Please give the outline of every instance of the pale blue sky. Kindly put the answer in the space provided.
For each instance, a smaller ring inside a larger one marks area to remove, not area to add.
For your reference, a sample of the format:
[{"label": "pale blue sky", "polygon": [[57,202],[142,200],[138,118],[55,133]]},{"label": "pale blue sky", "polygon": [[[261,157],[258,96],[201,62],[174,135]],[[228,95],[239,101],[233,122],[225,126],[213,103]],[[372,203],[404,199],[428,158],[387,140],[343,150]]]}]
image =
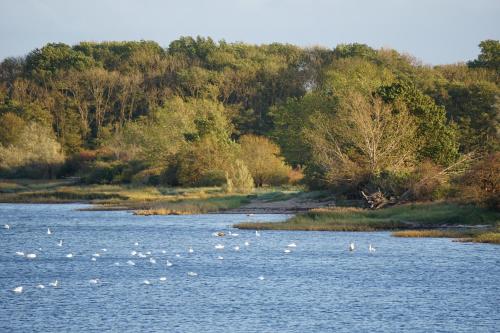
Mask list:
[{"label": "pale blue sky", "polygon": [[127,40],[154,40],[164,47],[179,36],[210,36],[216,40],[241,41],[252,43],[286,42],[304,46],[319,45],[331,48],[340,43],[360,42],[375,47],[389,47],[412,54],[427,64],[451,63],[475,58],[479,51],[477,44],[483,39],[500,39],[500,0],[285,0],[121,0],[0,0],[0,58],[22,55],[49,42],[64,42],[72,45],[80,41]]}]

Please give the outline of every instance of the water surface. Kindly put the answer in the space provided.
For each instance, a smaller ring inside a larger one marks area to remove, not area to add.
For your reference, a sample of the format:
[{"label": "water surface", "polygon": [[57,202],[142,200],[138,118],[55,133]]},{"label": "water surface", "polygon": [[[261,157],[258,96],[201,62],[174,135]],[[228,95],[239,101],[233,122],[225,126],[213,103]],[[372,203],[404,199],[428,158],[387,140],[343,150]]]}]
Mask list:
[{"label": "water surface", "polygon": [[[83,205],[23,205],[0,204],[0,224],[10,224],[11,230],[0,229],[0,332],[497,332],[500,325],[500,246],[458,243],[445,239],[417,239],[393,238],[387,232],[365,233],[300,232],[265,231],[257,238],[253,231],[233,230],[230,225],[244,221],[281,221],[286,215],[255,215],[135,216],[127,212],[98,212],[78,211]],[[239,233],[237,237],[216,238],[211,233],[221,230]],[[38,254],[33,261],[16,255],[16,251]],[[145,258],[130,255],[131,251],[152,253]],[[283,251],[291,241],[298,245],[288,254]],[[355,241],[357,249],[352,253],[346,250],[350,241]],[[23,285],[24,293],[14,294],[11,289]],[[60,284],[58,288],[49,287],[49,283],[57,279]],[[378,249],[374,254],[367,251],[370,243]],[[218,243],[226,245],[223,251],[214,249]],[[90,260],[95,253],[101,254],[95,261]],[[44,284],[46,289],[36,289],[37,284]],[[64,240],[62,247],[56,246],[60,238]],[[100,279],[98,284],[88,283],[92,279]],[[127,265],[127,260],[133,260],[136,266]],[[67,253],[74,253],[73,259],[66,258]],[[150,256],[156,260],[156,264],[149,263]],[[188,276],[188,272],[196,272],[198,276]],[[152,285],[144,285],[143,280],[149,280]],[[167,259],[174,264],[166,267]],[[53,231],[47,236],[47,227]]]}]

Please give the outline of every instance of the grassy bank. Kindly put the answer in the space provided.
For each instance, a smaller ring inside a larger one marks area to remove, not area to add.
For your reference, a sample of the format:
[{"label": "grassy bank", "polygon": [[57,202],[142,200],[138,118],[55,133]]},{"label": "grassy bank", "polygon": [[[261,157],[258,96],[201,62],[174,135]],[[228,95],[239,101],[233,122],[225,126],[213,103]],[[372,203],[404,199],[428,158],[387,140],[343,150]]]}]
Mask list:
[{"label": "grassy bank", "polygon": [[422,203],[397,206],[375,211],[358,208],[348,208],[340,207],[328,209],[320,209],[297,215],[284,222],[274,223],[241,223],[234,226],[241,229],[286,230],[319,231],[398,231],[393,235],[401,237],[442,237],[463,238],[473,241],[481,242],[500,243],[500,233],[497,226],[500,222],[500,214],[477,207],[450,203],[438,203],[426,204]]},{"label": "grassy bank", "polygon": [[155,187],[119,185],[81,185],[71,180],[39,181],[26,180],[2,180],[0,184],[0,202],[9,203],[67,203],[78,202],[94,204],[91,210],[120,210],[125,209],[134,210],[138,215],[196,214],[223,211],[237,208],[253,199],[267,201],[280,200],[291,197],[300,193],[299,189],[266,188],[257,190],[251,194],[228,194],[219,187],[187,188]]}]

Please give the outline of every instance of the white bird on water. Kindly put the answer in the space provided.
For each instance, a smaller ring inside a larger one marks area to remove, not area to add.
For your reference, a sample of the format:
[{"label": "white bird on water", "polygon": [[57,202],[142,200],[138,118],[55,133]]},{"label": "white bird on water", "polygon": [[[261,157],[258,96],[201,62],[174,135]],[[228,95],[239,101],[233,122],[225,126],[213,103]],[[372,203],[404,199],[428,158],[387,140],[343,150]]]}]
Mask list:
[{"label": "white bird on water", "polygon": [[128,260],[126,263],[131,266],[135,266],[135,262],[131,260]]},{"label": "white bird on water", "polygon": [[68,258],[73,258],[73,254],[71,253],[69,253],[65,256]]},{"label": "white bird on water", "polygon": [[100,254],[99,253],[95,253],[91,256],[96,257],[100,257]]},{"label": "white bird on water", "polygon": [[286,249],[285,248],[284,253],[291,253],[291,250],[290,249]]},{"label": "white bird on water", "polygon": [[193,253],[194,251],[192,247],[191,246],[188,250],[189,253]]},{"label": "white bird on water", "polygon": [[140,243],[136,242],[135,241],[134,246],[139,246],[139,244]]},{"label": "white bird on water", "polygon": [[50,229],[51,228],[47,228],[47,235],[51,235],[52,233]]},{"label": "white bird on water", "polygon": [[160,277],[159,280],[163,282],[167,280],[167,278],[165,277]]},{"label": "white bird on water", "polygon": [[197,276],[198,274],[195,272],[188,272],[187,275],[193,277]]},{"label": "white bird on water", "polygon": [[251,244],[247,241],[245,241],[244,244],[245,246],[249,246]]},{"label": "white bird on water", "polygon": [[349,251],[354,251],[355,250],[355,246],[354,242],[351,242],[349,246]]},{"label": "white bird on water", "polygon": [[42,284],[39,284],[35,287],[39,289],[43,289],[46,287]]},{"label": "white bird on water", "polygon": [[57,286],[58,288],[59,283],[59,282],[60,281],[56,280],[53,282],[49,283],[49,285],[56,288]]},{"label": "white bird on water", "polygon": [[16,251],[16,255],[21,256],[25,256],[25,253],[21,251]]},{"label": "white bird on water", "polygon": [[149,262],[152,264],[156,264],[156,260],[155,259],[151,257],[150,259],[149,257]]},{"label": "white bird on water", "polygon": [[293,242],[291,243],[286,246],[291,247],[295,248],[297,246],[295,242]]},{"label": "white bird on water", "polygon": [[218,256],[217,258],[218,260],[222,260],[225,259],[221,256]]},{"label": "white bird on water", "polygon": [[257,229],[255,232],[255,236],[258,237],[262,236],[261,235],[259,231]]},{"label": "white bird on water", "polygon": [[5,224],[4,226],[4,230],[5,229],[9,230],[10,229],[10,225],[9,224]]},{"label": "white bird on water", "polygon": [[62,239],[60,240],[59,241],[57,245],[60,247],[64,246],[63,245],[63,240]]},{"label": "white bird on water", "polygon": [[134,250],[133,251],[132,250],[130,254],[133,256],[134,256],[138,253]]},{"label": "white bird on water", "polygon": [[23,286],[18,286],[20,287],[17,287],[11,290],[13,291],[13,292],[18,294],[23,292]]},{"label": "white bird on water", "polygon": [[35,259],[37,257],[35,253],[30,253],[26,255],[26,258],[31,259]]},{"label": "white bird on water", "polygon": [[369,246],[369,252],[375,252],[376,250],[370,243]]},{"label": "white bird on water", "polygon": [[222,244],[217,244],[216,246],[215,244],[215,249],[221,250],[219,249],[224,249],[224,245]]},{"label": "white bird on water", "polygon": [[91,284],[98,284],[100,282],[99,279],[90,279],[89,282]]},{"label": "white bird on water", "polygon": [[96,261],[96,258],[94,257],[91,258],[92,261]]},{"label": "white bird on water", "polygon": [[171,267],[173,265],[168,259],[166,262],[166,266],[169,267]]},{"label": "white bird on water", "polygon": [[146,279],[146,280],[143,281],[143,284],[146,285],[151,285],[151,282],[150,281]]},{"label": "white bird on water", "polygon": [[239,246],[235,246],[232,248],[236,251],[239,251],[240,249],[240,247]]},{"label": "white bird on water", "polygon": [[265,279],[264,276],[262,276],[262,275],[257,278],[260,280],[264,280]]}]

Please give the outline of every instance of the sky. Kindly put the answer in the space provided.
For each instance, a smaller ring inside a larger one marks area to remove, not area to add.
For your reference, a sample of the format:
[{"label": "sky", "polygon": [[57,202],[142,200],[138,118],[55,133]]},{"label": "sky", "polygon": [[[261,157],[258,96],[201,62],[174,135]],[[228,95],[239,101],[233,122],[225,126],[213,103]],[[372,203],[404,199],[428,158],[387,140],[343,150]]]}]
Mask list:
[{"label": "sky", "polygon": [[479,52],[478,43],[486,39],[500,39],[500,0],[177,0],[0,0],[0,59],[10,56],[21,56],[50,42],[61,42],[73,45],[82,41],[138,40],[153,40],[166,48],[171,41],[183,36],[198,36],[211,37],[215,40],[238,41],[257,44],[275,42],[290,43],[306,47],[321,46],[332,48],[341,43],[364,43],[376,48],[385,47],[411,54],[424,63],[433,65],[466,61],[476,58]]}]

